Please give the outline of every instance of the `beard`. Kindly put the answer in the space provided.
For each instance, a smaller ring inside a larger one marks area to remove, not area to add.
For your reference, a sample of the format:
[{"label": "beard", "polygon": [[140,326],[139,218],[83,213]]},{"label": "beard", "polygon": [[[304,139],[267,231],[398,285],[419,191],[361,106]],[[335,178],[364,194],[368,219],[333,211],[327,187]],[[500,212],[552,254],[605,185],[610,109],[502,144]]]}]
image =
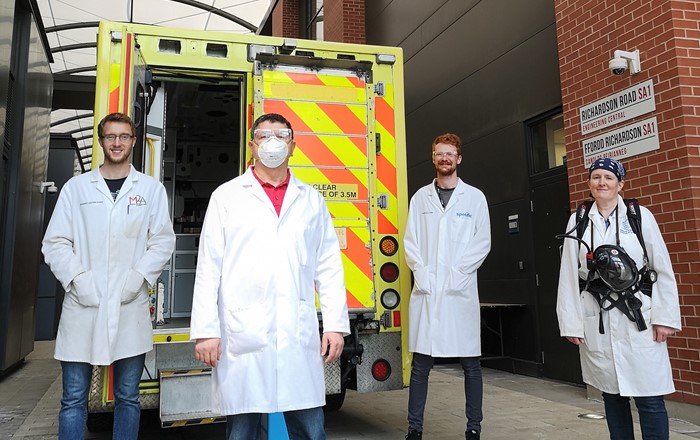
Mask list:
[{"label": "beard", "polygon": [[110,153],[109,148],[104,148],[104,162],[113,165],[120,165],[126,163],[124,162],[129,162],[131,154],[133,150],[133,147],[124,147],[122,156],[113,157]]},{"label": "beard", "polygon": [[455,173],[457,167],[456,163],[448,162],[440,162],[436,165],[436,169],[439,175],[445,177],[450,176]]}]

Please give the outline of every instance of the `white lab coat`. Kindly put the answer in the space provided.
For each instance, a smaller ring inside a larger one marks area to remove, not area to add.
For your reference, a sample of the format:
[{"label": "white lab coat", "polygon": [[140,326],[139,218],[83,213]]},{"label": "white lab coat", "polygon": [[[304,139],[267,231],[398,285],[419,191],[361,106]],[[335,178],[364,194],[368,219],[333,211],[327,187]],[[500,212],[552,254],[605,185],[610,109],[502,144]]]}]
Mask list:
[{"label": "white lab coat", "polygon": [[63,187],[42,243],[42,250],[45,260],[66,291],[55,345],[55,358],[62,361],[86,362],[95,365],[108,365],[116,360],[144,353],[152,349],[152,328],[150,318],[147,285],[154,285],[173,251],[175,239],[167,205],[167,196],[163,185],[151,177],[138,172],[132,167],[115,201],[98,169],[72,178]]},{"label": "white lab coat", "polygon": [[[680,331],[681,326],[678,294],[672,266],[667,249],[653,214],[644,207],[640,207],[642,218],[642,232],[651,266],[658,274],[658,281],[654,284],[651,298],[639,292],[634,295],[642,301],[642,313],[648,329],[640,332],[635,324],[616,308],[602,313],[605,334],[599,334],[599,304],[589,292],[579,292],[578,278],[586,279],[588,272],[585,259],[586,247],[571,239],[564,240],[557,299],[557,313],[561,336],[584,338],[586,343],[579,346],[583,378],[585,382],[606,393],[628,396],[657,396],[674,392],[674,387],[666,342],[653,342],[653,325],[664,325]],[[590,246],[592,228],[595,247],[605,244],[616,244],[617,219],[619,219],[620,245],[634,260],[639,269],[643,264],[643,250],[628,221],[627,210],[622,198],[618,196],[618,209],[609,216],[610,226],[606,229],[604,221],[594,202],[589,214],[589,223],[582,237]],[[576,224],[575,212],[570,218],[566,230],[571,230]],[[577,236],[575,230],[570,235]]]},{"label": "white lab coat", "polygon": [[209,203],[200,240],[191,322],[191,339],[221,338],[221,358],[213,373],[213,410],[221,414],[268,413],[319,407],[325,404],[324,366],[320,351],[320,338],[314,290],[318,292],[325,332],[350,333],[340,248],[329,212],[321,195],[311,187],[291,176],[279,217],[250,167],[246,173],[222,185],[214,191]]},{"label": "white lab coat", "polygon": [[481,355],[480,324],[480,306],[477,283],[477,271],[489,253],[491,245],[490,224],[487,200],[481,191],[465,183],[460,179],[445,209],[443,209],[433,182],[419,189],[411,200],[404,243],[407,263],[414,275],[414,283],[409,306],[409,351],[437,357],[472,357]]}]

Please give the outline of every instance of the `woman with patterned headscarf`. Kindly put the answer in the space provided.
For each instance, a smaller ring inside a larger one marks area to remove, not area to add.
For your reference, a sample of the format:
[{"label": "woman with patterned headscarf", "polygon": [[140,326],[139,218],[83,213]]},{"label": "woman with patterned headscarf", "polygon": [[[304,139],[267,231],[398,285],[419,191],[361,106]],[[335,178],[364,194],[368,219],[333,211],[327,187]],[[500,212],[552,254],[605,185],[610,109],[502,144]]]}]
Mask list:
[{"label": "woman with patterned headscarf", "polygon": [[[564,240],[557,299],[557,312],[561,336],[579,347],[584,382],[602,391],[607,422],[611,440],[635,439],[629,398],[634,397],[638,411],[643,439],[669,439],[668,417],[663,396],[675,392],[666,340],[681,328],[678,292],[670,257],[655,218],[648,209],[640,206],[642,244],[633,229],[627,212],[630,208],[619,194],[625,183],[625,168],[619,161],[603,157],[590,166],[588,183],[594,202],[582,218],[572,213],[567,226],[568,236],[577,229],[584,229],[578,240]],[[640,277],[633,286],[616,289],[596,267],[612,260],[615,267]],[[650,289],[639,289],[641,278],[656,278]],[[622,267],[626,260],[637,266],[628,270]]]}]

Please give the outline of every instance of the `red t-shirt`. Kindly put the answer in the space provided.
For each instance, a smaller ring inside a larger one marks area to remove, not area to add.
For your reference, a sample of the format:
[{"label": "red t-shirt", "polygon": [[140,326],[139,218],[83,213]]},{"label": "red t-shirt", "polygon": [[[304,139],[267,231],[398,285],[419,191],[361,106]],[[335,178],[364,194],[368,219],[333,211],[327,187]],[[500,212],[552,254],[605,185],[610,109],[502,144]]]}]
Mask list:
[{"label": "red t-shirt", "polygon": [[279,217],[283,201],[290,179],[290,173],[287,169],[287,176],[285,180],[277,186],[273,186],[272,184],[262,181],[255,171],[253,166],[253,173],[256,179],[260,184],[272,203]]}]

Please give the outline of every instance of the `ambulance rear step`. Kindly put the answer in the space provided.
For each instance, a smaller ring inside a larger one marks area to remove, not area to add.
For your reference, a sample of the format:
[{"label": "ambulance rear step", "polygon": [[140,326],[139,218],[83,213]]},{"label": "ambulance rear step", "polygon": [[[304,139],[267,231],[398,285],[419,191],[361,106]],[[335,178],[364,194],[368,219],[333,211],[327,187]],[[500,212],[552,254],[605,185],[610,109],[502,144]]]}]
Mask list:
[{"label": "ambulance rear step", "polygon": [[191,370],[160,370],[160,419],[162,427],[175,427],[223,422],[226,418],[211,412],[211,369],[195,369]]}]

